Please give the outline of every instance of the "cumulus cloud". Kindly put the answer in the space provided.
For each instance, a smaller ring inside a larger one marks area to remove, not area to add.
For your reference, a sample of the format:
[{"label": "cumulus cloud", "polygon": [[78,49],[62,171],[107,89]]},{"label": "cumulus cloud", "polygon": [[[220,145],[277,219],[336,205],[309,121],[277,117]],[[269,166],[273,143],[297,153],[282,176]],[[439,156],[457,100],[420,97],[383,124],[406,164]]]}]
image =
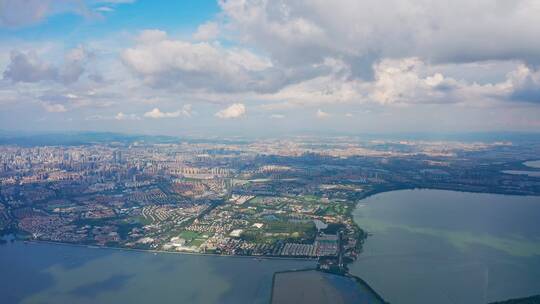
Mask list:
[{"label": "cumulus cloud", "polygon": [[116,120],[140,120],[139,116],[135,114],[124,114],[123,112],[119,112],[114,118]]},{"label": "cumulus cloud", "polygon": [[[469,62],[500,62],[511,61],[524,62],[530,67],[540,59],[540,42],[533,38],[540,34],[540,22],[533,12],[540,12],[540,5],[531,0],[523,0],[511,3],[483,0],[472,2],[461,0],[451,6],[431,1],[413,0],[382,2],[374,0],[358,1],[351,0],[321,1],[282,1],[222,0],[218,2],[223,12],[218,19],[201,24],[193,36],[196,42],[172,38],[161,30],[149,30],[141,32],[134,46],[124,50],[121,55],[123,63],[150,87],[194,94],[200,100],[215,101],[225,98],[233,98],[268,101],[265,107],[276,109],[289,107],[338,103],[418,104],[465,103],[499,98],[503,96],[530,101],[536,93],[537,83],[533,76],[519,84],[468,81],[466,73],[447,75],[442,65],[453,65],[456,71]],[[236,43],[234,47],[224,46],[217,42],[208,42],[223,34]],[[478,72],[489,76],[491,71],[478,68]],[[511,28],[521,30],[514,35],[507,30]]]},{"label": "cumulus cloud", "polygon": [[215,22],[208,22],[203,24],[198,27],[196,32],[193,34],[193,38],[197,40],[205,41],[212,40],[218,37],[218,36],[220,32],[219,25]]},{"label": "cumulus cloud", "polygon": [[192,109],[192,105],[190,104],[185,104],[180,111],[182,116],[189,117],[191,117],[193,113],[194,113]]},{"label": "cumulus cloud", "polygon": [[64,62],[63,66],[60,68],[59,73],[60,80],[65,83],[71,83],[77,81],[82,74],[84,73],[85,69],[85,65],[87,61],[91,55],[87,50],[82,47],[78,47],[71,50],[65,55]]},{"label": "cumulus cloud", "polygon": [[167,33],[157,30],[148,30],[141,33],[137,40],[137,45],[122,52],[121,57],[125,65],[137,75],[143,78],[147,84],[157,87],[179,87],[190,89],[201,89],[214,92],[261,91],[270,91],[281,87],[287,78],[281,70],[274,69],[271,62],[267,59],[257,55],[247,49],[235,48],[225,48],[217,43],[201,42],[196,43],[168,38]]},{"label": "cumulus cloud", "polygon": [[18,51],[12,51],[10,55],[10,61],[6,69],[3,74],[4,79],[10,80],[13,82],[27,82],[52,81],[61,82],[67,84],[77,81],[84,72],[86,63],[91,55],[83,48],[79,47],[69,51],[65,54],[63,64],[59,66],[55,66],[48,63],[39,58],[36,53],[32,51],[25,53]]},{"label": "cumulus cloud", "polygon": [[234,119],[242,117],[246,115],[246,108],[244,104],[238,103],[234,103],[228,107],[216,113],[215,116],[224,119]]},{"label": "cumulus cloud", "polygon": [[192,112],[190,104],[187,104],[180,110],[172,112],[163,112],[158,108],[154,108],[154,109],[150,111],[145,113],[144,116],[145,117],[157,119],[162,118],[175,118],[183,116],[184,117],[191,117]]},{"label": "cumulus cloud", "polygon": [[14,82],[37,82],[43,80],[57,79],[58,75],[58,70],[55,68],[44,62],[33,52],[27,54],[16,51],[12,51],[10,57],[10,62],[3,74],[4,79],[8,79]]},{"label": "cumulus cloud", "polygon": [[328,57],[344,59],[352,66],[356,75],[363,75],[378,58],[418,57],[424,60],[436,62],[469,62],[473,61],[518,59],[530,62],[540,63],[540,42],[536,38],[540,33],[540,5],[536,0],[502,1],[480,0],[475,1],[459,0],[453,1],[451,6],[448,2],[417,0],[393,0],[389,1],[367,0],[362,1],[352,0],[320,1],[305,0],[293,1],[219,0],[225,19],[225,24],[236,31],[240,40],[258,47],[269,53],[277,61],[290,65],[318,63]]},{"label": "cumulus cloud", "polygon": [[325,112],[320,109],[318,109],[316,113],[316,117],[320,119],[324,119],[329,117],[330,115],[329,113]]},{"label": "cumulus cloud", "polygon": [[[531,0],[503,1],[481,0],[473,1],[457,0],[452,4],[423,0],[358,1],[352,0],[320,1],[248,0],[219,0],[221,11],[215,19],[205,21],[189,36],[174,36],[158,29],[141,31],[134,40],[112,40],[115,35],[87,43],[96,52],[80,47],[64,52],[64,45],[22,43],[3,47],[0,57],[4,81],[0,80],[0,104],[5,105],[25,100],[54,112],[70,111],[84,107],[94,107],[91,118],[107,121],[152,118],[191,117],[191,106],[173,105],[176,100],[198,103],[222,104],[223,100],[245,100],[246,104],[234,104],[216,113],[208,112],[201,114],[223,118],[238,118],[246,115],[246,106],[267,111],[259,117],[276,120],[294,116],[298,107],[303,109],[297,113],[308,113],[311,119],[340,117],[349,123],[357,123],[360,119],[344,119],[352,114],[364,121],[366,108],[401,113],[395,106],[413,111],[423,109],[472,109],[531,108],[540,102],[540,27],[540,4]],[[38,23],[52,14],[66,12],[64,4],[71,0],[15,1],[0,0],[0,27],[15,27]],[[130,0],[87,0],[83,10],[107,12]],[[100,114],[98,107],[108,107],[118,103],[118,109],[138,109],[136,114],[107,110]],[[7,12],[7,6],[18,10]],[[210,107],[200,106],[202,112]]]},{"label": "cumulus cloud", "polygon": [[514,72],[509,73],[508,78],[508,83],[511,89],[508,99],[513,100],[540,103],[540,70],[534,70],[524,65],[520,65]]},{"label": "cumulus cloud", "polygon": [[451,78],[445,78],[441,73],[437,73],[423,77],[421,75],[423,69],[425,70],[424,63],[416,58],[406,58],[398,60],[384,60],[374,66],[375,75],[374,88],[370,98],[382,104],[395,103],[444,103],[456,101],[452,94],[460,85],[457,81]]},{"label": "cumulus cloud", "polygon": [[47,112],[56,113],[60,113],[65,112],[67,111],[66,107],[62,104],[56,104],[42,103],[42,105]]},{"label": "cumulus cloud", "polygon": [[366,94],[368,93],[372,85],[357,79],[351,79],[348,74],[342,75],[333,73],[325,76],[320,76],[294,84],[290,84],[271,96],[265,95],[267,101],[275,101],[278,103],[271,103],[261,106],[268,110],[277,110],[300,106],[314,106],[322,104],[356,103],[358,104],[367,102]]}]

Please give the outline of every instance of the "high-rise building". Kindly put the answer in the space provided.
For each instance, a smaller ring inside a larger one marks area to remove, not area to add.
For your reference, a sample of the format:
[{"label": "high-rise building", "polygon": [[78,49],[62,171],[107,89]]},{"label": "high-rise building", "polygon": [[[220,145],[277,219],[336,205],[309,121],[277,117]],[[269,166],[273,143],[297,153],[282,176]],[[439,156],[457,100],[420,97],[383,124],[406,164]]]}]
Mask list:
[{"label": "high-rise building", "polygon": [[117,164],[123,163],[122,162],[122,155],[121,151],[117,150],[113,152],[113,162]]}]

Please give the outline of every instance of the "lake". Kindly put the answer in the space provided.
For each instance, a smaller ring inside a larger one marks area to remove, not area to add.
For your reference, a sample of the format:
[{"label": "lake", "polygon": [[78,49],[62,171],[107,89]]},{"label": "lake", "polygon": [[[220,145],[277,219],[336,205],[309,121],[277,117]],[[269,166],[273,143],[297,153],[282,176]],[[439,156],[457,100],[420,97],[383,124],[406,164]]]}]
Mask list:
[{"label": "lake", "polygon": [[473,193],[437,190],[402,190],[378,194],[360,201],[354,213],[354,218],[358,225],[371,233],[364,246],[364,252],[355,263],[350,266],[352,273],[362,278],[386,300],[392,303],[464,303],[485,303],[503,299],[528,296],[540,293],[540,197],[531,197]]},{"label": "lake", "polygon": [[351,277],[311,270],[305,271],[295,271],[276,273],[274,280],[274,285],[271,304],[297,304],[301,303],[310,304],[346,304],[351,303],[374,304],[381,304],[384,302],[366,286],[361,284]]},{"label": "lake", "polygon": [[310,268],[315,267],[315,262],[295,260],[255,260],[251,258],[190,255],[129,251],[101,248],[92,248],[40,243],[31,243],[15,242],[0,246],[0,294],[3,304],[18,303],[264,303],[268,303],[271,294],[272,276],[277,271]]},{"label": "lake", "polygon": [[[531,177],[540,177],[540,171],[536,171],[516,170],[503,170],[502,172],[507,174],[522,175],[527,175]],[[527,161],[522,164],[528,167],[537,169],[540,168],[540,160],[535,160],[537,161]]]},{"label": "lake", "polygon": [[526,175],[532,177],[540,177],[540,171],[534,171],[516,170],[503,170],[502,172],[507,174],[520,175]]},{"label": "lake", "polygon": [[536,168],[540,168],[540,160],[536,160],[534,161],[530,161],[524,162],[524,165],[529,167]]}]

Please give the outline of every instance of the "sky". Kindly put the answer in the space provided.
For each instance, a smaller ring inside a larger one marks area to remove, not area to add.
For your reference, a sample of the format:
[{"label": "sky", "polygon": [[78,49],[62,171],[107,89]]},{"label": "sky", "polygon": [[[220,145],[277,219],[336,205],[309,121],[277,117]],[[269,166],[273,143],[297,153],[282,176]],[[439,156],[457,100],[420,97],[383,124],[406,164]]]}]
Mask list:
[{"label": "sky", "polygon": [[305,133],[340,134],[423,132],[487,132],[510,131],[540,132],[540,2],[535,0],[332,0],[272,0],[167,1],[149,0],[0,0],[0,131],[107,131],[128,133],[178,135],[291,135]]}]

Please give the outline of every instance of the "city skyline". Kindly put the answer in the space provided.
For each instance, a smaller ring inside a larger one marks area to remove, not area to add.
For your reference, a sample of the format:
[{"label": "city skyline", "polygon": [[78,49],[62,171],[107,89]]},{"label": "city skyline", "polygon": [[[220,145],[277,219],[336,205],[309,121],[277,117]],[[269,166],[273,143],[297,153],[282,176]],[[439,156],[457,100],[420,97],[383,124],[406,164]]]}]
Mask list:
[{"label": "city skyline", "polygon": [[406,1],[339,1],[330,3],[322,1],[184,1],[174,4],[163,1],[126,0],[50,1],[22,1],[0,0],[0,131],[75,131],[86,130],[146,134],[255,135],[296,134],[304,132],[353,134],[357,133],[535,131],[540,130],[540,45],[535,38],[540,34],[539,5],[533,1],[481,1],[473,3]]}]

